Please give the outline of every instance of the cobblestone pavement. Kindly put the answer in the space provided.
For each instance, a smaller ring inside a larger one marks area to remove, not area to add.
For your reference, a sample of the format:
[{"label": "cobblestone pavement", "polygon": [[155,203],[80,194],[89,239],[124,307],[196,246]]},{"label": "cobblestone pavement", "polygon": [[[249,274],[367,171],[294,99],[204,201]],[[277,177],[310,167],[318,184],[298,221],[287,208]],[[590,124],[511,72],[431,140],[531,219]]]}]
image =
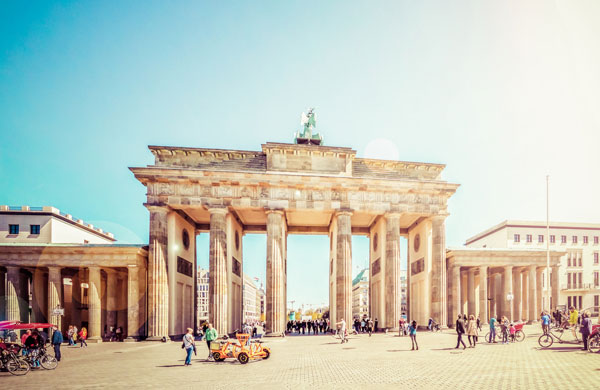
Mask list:
[{"label": "cobblestone pavement", "polygon": [[270,359],[263,361],[252,361],[244,366],[233,360],[218,363],[204,361],[207,351],[205,342],[198,343],[198,353],[190,367],[183,366],[184,354],[178,341],[167,344],[146,342],[136,343],[107,343],[92,345],[85,349],[63,347],[63,359],[55,371],[36,370],[23,377],[15,377],[5,372],[0,372],[0,389],[49,388],[53,389],[86,388],[161,388],[230,389],[234,386],[265,389],[293,389],[390,388],[425,389],[455,388],[463,390],[474,389],[600,389],[600,355],[581,351],[581,345],[554,344],[549,350],[541,350],[536,342],[540,332],[538,326],[527,326],[524,331],[528,336],[524,342],[506,345],[479,343],[475,349],[455,350],[456,337],[450,330],[435,334],[421,332],[418,336],[420,351],[410,351],[410,338],[382,334],[353,336],[347,344],[341,344],[329,336],[289,336],[284,339],[265,339],[272,352]]}]

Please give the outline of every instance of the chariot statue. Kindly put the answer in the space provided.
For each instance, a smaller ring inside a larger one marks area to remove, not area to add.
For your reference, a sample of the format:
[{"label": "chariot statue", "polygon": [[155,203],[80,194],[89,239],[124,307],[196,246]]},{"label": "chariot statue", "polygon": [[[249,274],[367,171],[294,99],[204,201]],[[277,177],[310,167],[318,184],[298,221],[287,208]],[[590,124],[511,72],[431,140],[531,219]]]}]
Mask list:
[{"label": "chariot statue", "polygon": [[295,143],[298,144],[319,145],[323,145],[323,137],[317,133],[313,133],[313,130],[316,126],[316,116],[314,112],[314,108],[309,108],[306,113],[303,111],[301,118],[301,126],[303,126],[302,131],[295,132]]}]

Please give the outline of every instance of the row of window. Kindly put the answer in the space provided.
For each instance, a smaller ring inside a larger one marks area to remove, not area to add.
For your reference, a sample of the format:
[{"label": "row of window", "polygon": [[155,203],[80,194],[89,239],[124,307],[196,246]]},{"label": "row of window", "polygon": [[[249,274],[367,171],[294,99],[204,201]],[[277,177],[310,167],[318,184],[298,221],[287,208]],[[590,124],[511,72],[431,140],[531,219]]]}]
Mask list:
[{"label": "row of window", "polygon": [[[19,234],[20,230],[20,225],[16,224],[9,224],[9,234],[14,235],[15,235]],[[30,234],[34,234],[36,235],[40,234],[40,225],[30,225]]]},{"label": "row of window", "polygon": [[[581,257],[577,258],[572,258],[569,256],[567,260],[567,266],[569,267],[573,266],[574,267],[582,267],[582,259]],[[596,265],[600,264],[600,259],[599,252],[594,252],[593,255],[593,264]]]},{"label": "row of window", "polygon": [[[533,243],[533,237],[531,234],[527,234],[525,238],[527,243]],[[561,243],[566,245],[567,241],[567,235],[560,235]],[[593,244],[600,244],[600,236],[593,236]],[[514,242],[519,243],[521,238],[521,234],[514,234]],[[589,236],[582,236],[582,240],[583,244],[589,244]],[[538,235],[537,243],[544,243],[544,235]],[[549,238],[550,243],[556,243],[556,235],[550,235]],[[572,243],[577,245],[578,241],[578,236],[574,235],[572,238]]]},{"label": "row of window", "polygon": [[[567,307],[575,306],[577,309],[581,309],[582,307],[582,296],[568,296],[567,299]],[[594,299],[596,302],[596,297],[598,297],[599,296],[595,296]]]}]

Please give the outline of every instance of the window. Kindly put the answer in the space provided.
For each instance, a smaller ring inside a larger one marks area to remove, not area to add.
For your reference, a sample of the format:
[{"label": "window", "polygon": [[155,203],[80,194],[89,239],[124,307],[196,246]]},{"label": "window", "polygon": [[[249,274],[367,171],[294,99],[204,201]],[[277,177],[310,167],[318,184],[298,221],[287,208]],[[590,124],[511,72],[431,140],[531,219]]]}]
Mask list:
[{"label": "window", "polygon": [[550,243],[555,243],[555,235],[550,235]]},{"label": "window", "polygon": [[568,258],[568,262],[567,266],[570,267],[572,263],[571,260],[571,255],[569,255]]},{"label": "window", "polygon": [[571,307],[572,306],[571,302],[571,298],[570,296],[566,297],[568,298],[567,304],[567,308]]},{"label": "window", "polygon": [[582,267],[582,257],[579,257],[578,262],[578,266],[581,267]]},{"label": "window", "polygon": [[600,306],[600,295],[595,295],[594,298],[594,306]]},{"label": "window", "polygon": [[30,234],[36,235],[40,234],[40,225],[30,225]]},{"label": "window", "polygon": [[544,241],[544,236],[542,235],[538,235],[538,243],[543,243]]},{"label": "window", "polygon": [[588,244],[588,236],[584,236],[582,237],[583,241],[583,244]]},{"label": "window", "polygon": [[572,243],[575,244],[577,243],[577,236],[572,236]]},{"label": "window", "polygon": [[599,254],[600,253],[596,252],[592,255],[594,255],[594,263],[595,265],[599,264]]},{"label": "window", "polygon": [[600,286],[600,272],[598,271],[594,271],[594,287],[596,287]]},{"label": "window", "polygon": [[[571,288],[572,281],[571,283],[572,278],[571,275],[573,274],[569,273],[567,274],[568,280],[568,288]],[[570,304],[569,305],[570,307]]]},{"label": "window", "polygon": [[599,236],[594,236],[594,244],[599,244]]},{"label": "window", "polygon": [[520,234],[514,234],[514,241],[515,243],[519,243],[520,241]]},{"label": "window", "polygon": [[578,309],[581,309],[582,307],[582,296],[579,296],[578,299]]},{"label": "window", "polygon": [[567,242],[567,238],[566,235],[561,235],[561,243],[565,244]]},{"label": "window", "polygon": [[17,224],[9,224],[9,234],[19,234],[19,225]]},{"label": "window", "polygon": [[531,234],[527,234],[526,237],[526,241],[527,243],[531,243],[532,241],[532,236]]}]

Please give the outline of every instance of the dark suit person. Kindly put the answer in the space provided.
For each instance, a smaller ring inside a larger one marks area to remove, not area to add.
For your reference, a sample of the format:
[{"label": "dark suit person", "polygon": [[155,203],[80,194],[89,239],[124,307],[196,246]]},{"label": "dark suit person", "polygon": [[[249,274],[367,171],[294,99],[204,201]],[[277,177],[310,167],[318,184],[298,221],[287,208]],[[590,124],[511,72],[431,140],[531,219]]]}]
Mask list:
[{"label": "dark suit person", "polygon": [[463,348],[464,349],[466,349],[466,345],[462,339],[462,337],[465,332],[465,327],[464,322],[461,315],[459,314],[456,322],[457,340],[457,344],[456,348],[457,350],[462,342]]}]

